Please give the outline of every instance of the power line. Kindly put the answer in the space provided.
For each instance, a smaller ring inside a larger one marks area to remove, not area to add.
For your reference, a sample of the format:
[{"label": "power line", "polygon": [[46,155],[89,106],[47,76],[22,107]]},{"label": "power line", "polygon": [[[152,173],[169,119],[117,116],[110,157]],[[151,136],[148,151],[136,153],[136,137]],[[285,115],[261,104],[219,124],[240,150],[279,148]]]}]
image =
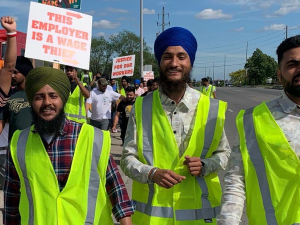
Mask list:
[{"label": "power line", "polygon": [[[202,50],[213,49],[217,49],[225,47],[232,46],[243,43],[245,43],[245,41],[241,42],[240,42],[233,44],[227,45],[215,47],[203,48],[197,48]],[[255,38],[248,40],[248,42],[259,39],[272,35],[279,32],[283,32],[281,31],[286,29],[281,29],[283,30],[276,31],[271,33],[267,35],[262,36],[257,38]]]}]

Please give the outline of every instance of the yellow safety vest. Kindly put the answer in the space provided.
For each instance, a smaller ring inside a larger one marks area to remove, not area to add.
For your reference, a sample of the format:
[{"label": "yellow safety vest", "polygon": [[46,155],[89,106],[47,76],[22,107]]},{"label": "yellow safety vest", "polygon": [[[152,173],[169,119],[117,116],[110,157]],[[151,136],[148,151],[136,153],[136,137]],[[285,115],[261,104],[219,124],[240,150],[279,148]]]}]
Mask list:
[{"label": "yellow safety vest", "polygon": [[211,85],[210,84],[206,90],[206,87],[204,86],[201,87],[201,92],[205,95],[209,97],[214,98],[213,91],[214,93],[215,87],[216,86]]},{"label": "yellow safety vest", "polygon": [[119,89],[119,94],[120,94],[126,97],[126,93],[124,88],[122,87],[123,88]]},{"label": "yellow safety vest", "polygon": [[142,163],[163,169],[169,169],[178,174],[185,176],[186,178],[181,184],[177,184],[173,188],[167,189],[161,187],[155,184],[144,184],[134,181],[132,194],[133,198],[136,203],[136,210],[133,216],[133,223],[137,225],[196,225],[209,223],[216,224],[216,216],[220,211],[221,189],[219,179],[217,173],[212,173],[204,177],[193,177],[188,170],[187,166],[183,164],[186,155],[193,157],[209,158],[216,149],[219,144],[222,135],[224,124],[227,104],[218,100],[210,99],[202,94],[198,103],[193,131],[189,143],[188,147],[183,155],[179,158],[179,150],[169,121],[162,107],[158,91],[150,92],[145,98],[138,97],[135,103],[135,110],[137,130],[137,138],[138,158]]},{"label": "yellow safety vest", "polygon": [[[93,79],[93,74],[94,73],[90,72],[88,74],[90,81],[89,81],[90,83]],[[81,72],[81,79],[80,79],[83,84],[84,81],[84,72]]]},{"label": "yellow safety vest", "polygon": [[[86,118],[85,101],[84,97],[81,92],[79,87],[77,84],[77,86],[73,92],[74,93],[70,93],[70,95],[64,109],[66,117],[70,120],[81,123],[86,123]],[[84,87],[86,84],[87,83],[83,83]]]},{"label": "yellow safety vest", "polygon": [[300,201],[300,172],[299,174],[300,163],[298,158],[290,146],[284,134],[272,115],[266,104],[263,103],[246,111],[242,110],[238,115],[236,121],[240,139],[240,149],[243,161],[245,178],[247,205],[247,213],[250,225],[288,225],[300,223],[300,209],[299,205]]},{"label": "yellow safety vest", "polygon": [[59,188],[57,178],[50,160],[39,134],[31,132],[34,126],[25,129],[14,133],[11,144],[11,153],[13,161],[20,179],[21,186],[20,190],[21,194],[19,209],[22,225],[83,225],[88,224],[99,225],[106,224],[113,225],[111,214],[111,204],[105,187],[106,181],[106,172],[109,159],[110,145],[110,136],[109,132],[99,130],[89,125],[84,124],[81,129],[76,146],[69,177],[66,185],[61,192]]}]

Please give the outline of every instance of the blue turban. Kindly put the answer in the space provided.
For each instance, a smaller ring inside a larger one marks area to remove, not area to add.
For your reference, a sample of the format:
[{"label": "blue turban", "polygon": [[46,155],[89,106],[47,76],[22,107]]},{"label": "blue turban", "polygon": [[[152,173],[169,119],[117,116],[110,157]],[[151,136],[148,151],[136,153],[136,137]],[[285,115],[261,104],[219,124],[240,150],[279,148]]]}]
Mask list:
[{"label": "blue turban", "polygon": [[135,79],[134,82],[134,84],[136,84],[140,85],[141,81],[139,79]]},{"label": "blue turban", "polygon": [[186,29],[185,28],[177,27],[173,27],[168,29],[163,32],[157,37],[155,42],[154,45],[154,49],[155,57],[158,63],[160,63],[161,59],[162,56],[165,50],[170,46],[181,46],[188,54],[191,62],[191,66],[193,66],[197,49],[197,43],[196,39],[192,33]]}]

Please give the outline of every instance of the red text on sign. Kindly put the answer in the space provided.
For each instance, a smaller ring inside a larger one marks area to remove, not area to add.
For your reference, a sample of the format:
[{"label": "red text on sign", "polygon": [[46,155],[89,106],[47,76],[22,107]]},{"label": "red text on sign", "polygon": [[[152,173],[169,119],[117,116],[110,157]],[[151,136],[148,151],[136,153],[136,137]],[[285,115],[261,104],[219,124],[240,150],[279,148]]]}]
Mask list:
[{"label": "red text on sign", "polygon": [[39,32],[32,32],[32,38],[33,40],[42,41],[43,39],[43,34]]},{"label": "red text on sign", "polygon": [[68,47],[77,49],[85,51],[87,50],[86,48],[87,44],[83,42],[78,41],[74,41],[71,39],[61,37],[57,37],[58,39],[58,45],[60,45]]},{"label": "red text on sign", "polygon": [[39,21],[33,20],[32,21],[32,28],[46,31],[58,33],[56,34],[62,34],[70,37],[74,37],[85,40],[88,40],[88,33],[83,31],[78,30],[71,28],[65,27],[61,27],[58,25],[53,24]]},{"label": "red text on sign", "polygon": [[129,61],[133,60],[132,59],[132,57],[130,56],[126,57],[124,57],[116,59],[116,63],[124,62]]},{"label": "red text on sign", "polygon": [[121,71],[113,72],[113,76],[126,75],[134,73],[133,72],[132,68],[131,70],[125,70]]},{"label": "red text on sign", "polygon": [[72,17],[64,16],[66,15],[57,14],[49,12],[46,14],[49,16],[49,20],[52,21],[53,21],[69,25],[72,25]]},{"label": "red text on sign", "polygon": [[53,55],[56,56],[61,56],[61,57],[70,59],[74,56],[75,52],[75,51],[65,49],[51,46],[45,45],[43,45],[44,53],[47,54]]}]

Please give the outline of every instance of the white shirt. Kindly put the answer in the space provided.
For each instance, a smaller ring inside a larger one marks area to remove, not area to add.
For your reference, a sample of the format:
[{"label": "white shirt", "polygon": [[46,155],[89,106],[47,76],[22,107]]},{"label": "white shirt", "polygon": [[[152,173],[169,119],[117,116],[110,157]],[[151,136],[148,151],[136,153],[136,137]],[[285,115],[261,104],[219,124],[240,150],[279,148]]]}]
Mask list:
[{"label": "white shirt", "polygon": [[[245,183],[244,168],[240,149],[239,138],[237,137],[231,154],[224,178],[224,184],[221,211],[217,219],[219,225],[236,225],[240,224],[244,206],[244,202],[246,198],[245,189]],[[298,158],[300,159],[300,131],[299,127],[300,121],[300,110],[295,103],[291,101],[283,91],[281,96],[273,100],[266,103],[272,115],[279,126],[281,128],[291,147],[295,152]]]},{"label": "white shirt", "polygon": [[120,98],[120,94],[113,91],[106,90],[105,92],[102,92],[96,89],[95,91],[95,89],[90,92],[90,96],[86,101],[89,105],[90,103],[92,107],[91,114],[92,112],[91,119],[94,120],[111,119],[111,105],[112,101],[116,101]]},{"label": "white shirt", "polygon": [[[113,88],[109,85],[107,85],[107,87],[106,91],[113,91]],[[98,85],[96,82],[97,86],[97,87],[93,88],[93,90],[98,90]]]},{"label": "white shirt", "polygon": [[[196,110],[201,93],[187,86],[186,91],[181,101],[177,104],[165,95],[159,87],[159,93],[162,105],[173,130],[176,131],[175,137],[179,150],[180,157],[182,156],[187,148],[191,137],[194,126]],[[123,152],[121,160],[121,167],[125,174],[136,181],[143,183],[149,182],[148,177],[149,171],[154,167],[141,163],[138,159],[138,154],[136,142],[137,136],[135,117],[135,110],[133,106],[130,115],[124,142]],[[219,145],[214,153],[210,158],[202,159],[205,164],[204,167],[204,176],[222,169],[224,170],[227,164],[230,153],[230,147],[224,131]],[[174,114],[175,110],[177,114]]]}]

